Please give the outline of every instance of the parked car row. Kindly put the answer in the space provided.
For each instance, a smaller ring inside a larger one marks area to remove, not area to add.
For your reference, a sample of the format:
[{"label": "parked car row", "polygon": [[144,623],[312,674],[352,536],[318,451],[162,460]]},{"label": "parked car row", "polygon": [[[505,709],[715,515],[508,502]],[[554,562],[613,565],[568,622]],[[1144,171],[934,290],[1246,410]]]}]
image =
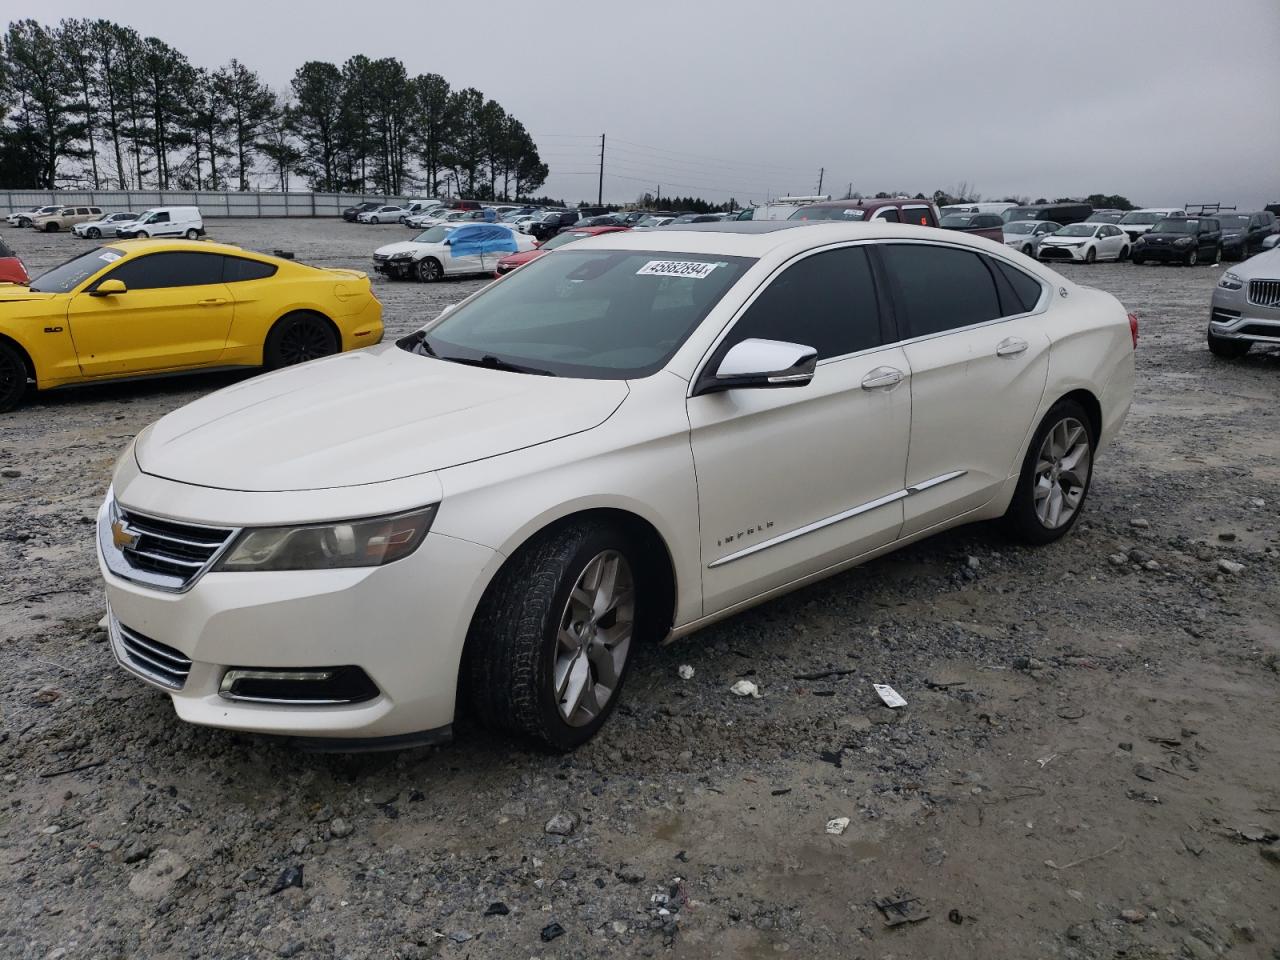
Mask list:
[{"label": "parked car row", "polygon": [[108,213],[95,206],[65,206],[53,205],[33,208],[8,215],[5,220],[13,227],[26,227],[45,232],[57,232],[66,229],[74,236],[84,239],[118,238],[123,239],[162,237],[183,237],[194,240],[205,234],[203,219],[197,206],[173,206],[155,207],[139,213],[121,211]]}]

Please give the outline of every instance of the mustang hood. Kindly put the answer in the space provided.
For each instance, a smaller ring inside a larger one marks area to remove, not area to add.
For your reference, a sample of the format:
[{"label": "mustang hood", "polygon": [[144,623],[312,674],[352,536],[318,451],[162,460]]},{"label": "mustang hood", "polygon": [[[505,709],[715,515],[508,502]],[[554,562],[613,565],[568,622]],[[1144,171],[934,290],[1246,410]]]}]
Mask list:
[{"label": "mustang hood", "polygon": [[140,436],[134,452],[143,473],[191,484],[241,491],[278,491],[331,488],[375,483],[425,473],[529,447],[598,426],[615,411],[629,392],[625,381],[569,379],[507,372],[461,365],[409,353],[391,344],[299,365],[222,390],[167,415]]},{"label": "mustang hood", "polygon": [[28,303],[48,301],[55,299],[56,294],[30,291],[26,286],[17,284],[0,284],[0,302],[21,302]]}]

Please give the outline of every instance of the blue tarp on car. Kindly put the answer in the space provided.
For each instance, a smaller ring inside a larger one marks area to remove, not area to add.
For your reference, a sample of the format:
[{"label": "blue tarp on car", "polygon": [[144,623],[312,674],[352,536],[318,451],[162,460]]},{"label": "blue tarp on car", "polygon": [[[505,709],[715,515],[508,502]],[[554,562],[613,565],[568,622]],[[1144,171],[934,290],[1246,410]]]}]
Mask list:
[{"label": "blue tarp on car", "polygon": [[460,227],[451,235],[451,245],[455,256],[462,256],[486,254],[513,253],[518,249],[514,233],[511,229],[501,226],[477,224]]}]

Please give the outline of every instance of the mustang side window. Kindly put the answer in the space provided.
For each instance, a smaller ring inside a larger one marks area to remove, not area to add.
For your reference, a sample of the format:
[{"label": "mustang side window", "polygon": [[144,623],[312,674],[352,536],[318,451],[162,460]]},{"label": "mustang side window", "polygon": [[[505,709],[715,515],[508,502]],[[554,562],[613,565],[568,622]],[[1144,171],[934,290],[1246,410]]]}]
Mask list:
[{"label": "mustang side window", "polygon": [[928,244],[886,244],[880,248],[882,258],[896,289],[896,301],[909,338],[929,335],[997,319],[1002,313],[994,278],[978,254],[965,250]]},{"label": "mustang side window", "polygon": [[223,268],[221,255],[192,252],[162,252],[141,256],[122,263],[94,284],[95,289],[104,279],[120,279],[128,290],[153,289],[214,284],[222,283]]},{"label": "mustang side window", "polygon": [[767,286],[737,322],[717,352],[720,357],[740,341],[756,338],[796,343],[816,348],[820,360],[879,346],[881,341],[877,295],[866,250],[861,245],[825,251],[813,254],[788,267]]}]

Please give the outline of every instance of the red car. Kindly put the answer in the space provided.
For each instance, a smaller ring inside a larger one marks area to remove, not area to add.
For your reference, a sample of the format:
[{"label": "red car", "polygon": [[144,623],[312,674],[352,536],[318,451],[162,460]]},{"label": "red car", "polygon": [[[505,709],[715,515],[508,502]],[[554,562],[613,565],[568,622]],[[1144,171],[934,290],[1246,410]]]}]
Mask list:
[{"label": "red car", "polygon": [[499,260],[496,266],[495,276],[500,277],[522,265],[564,245],[586,237],[615,232],[628,231],[630,227],[618,226],[598,226],[573,229],[567,229],[548,240],[534,250],[511,254]]},{"label": "red car", "polygon": [[30,278],[22,261],[16,254],[4,241],[0,239],[0,283],[28,284]]}]

